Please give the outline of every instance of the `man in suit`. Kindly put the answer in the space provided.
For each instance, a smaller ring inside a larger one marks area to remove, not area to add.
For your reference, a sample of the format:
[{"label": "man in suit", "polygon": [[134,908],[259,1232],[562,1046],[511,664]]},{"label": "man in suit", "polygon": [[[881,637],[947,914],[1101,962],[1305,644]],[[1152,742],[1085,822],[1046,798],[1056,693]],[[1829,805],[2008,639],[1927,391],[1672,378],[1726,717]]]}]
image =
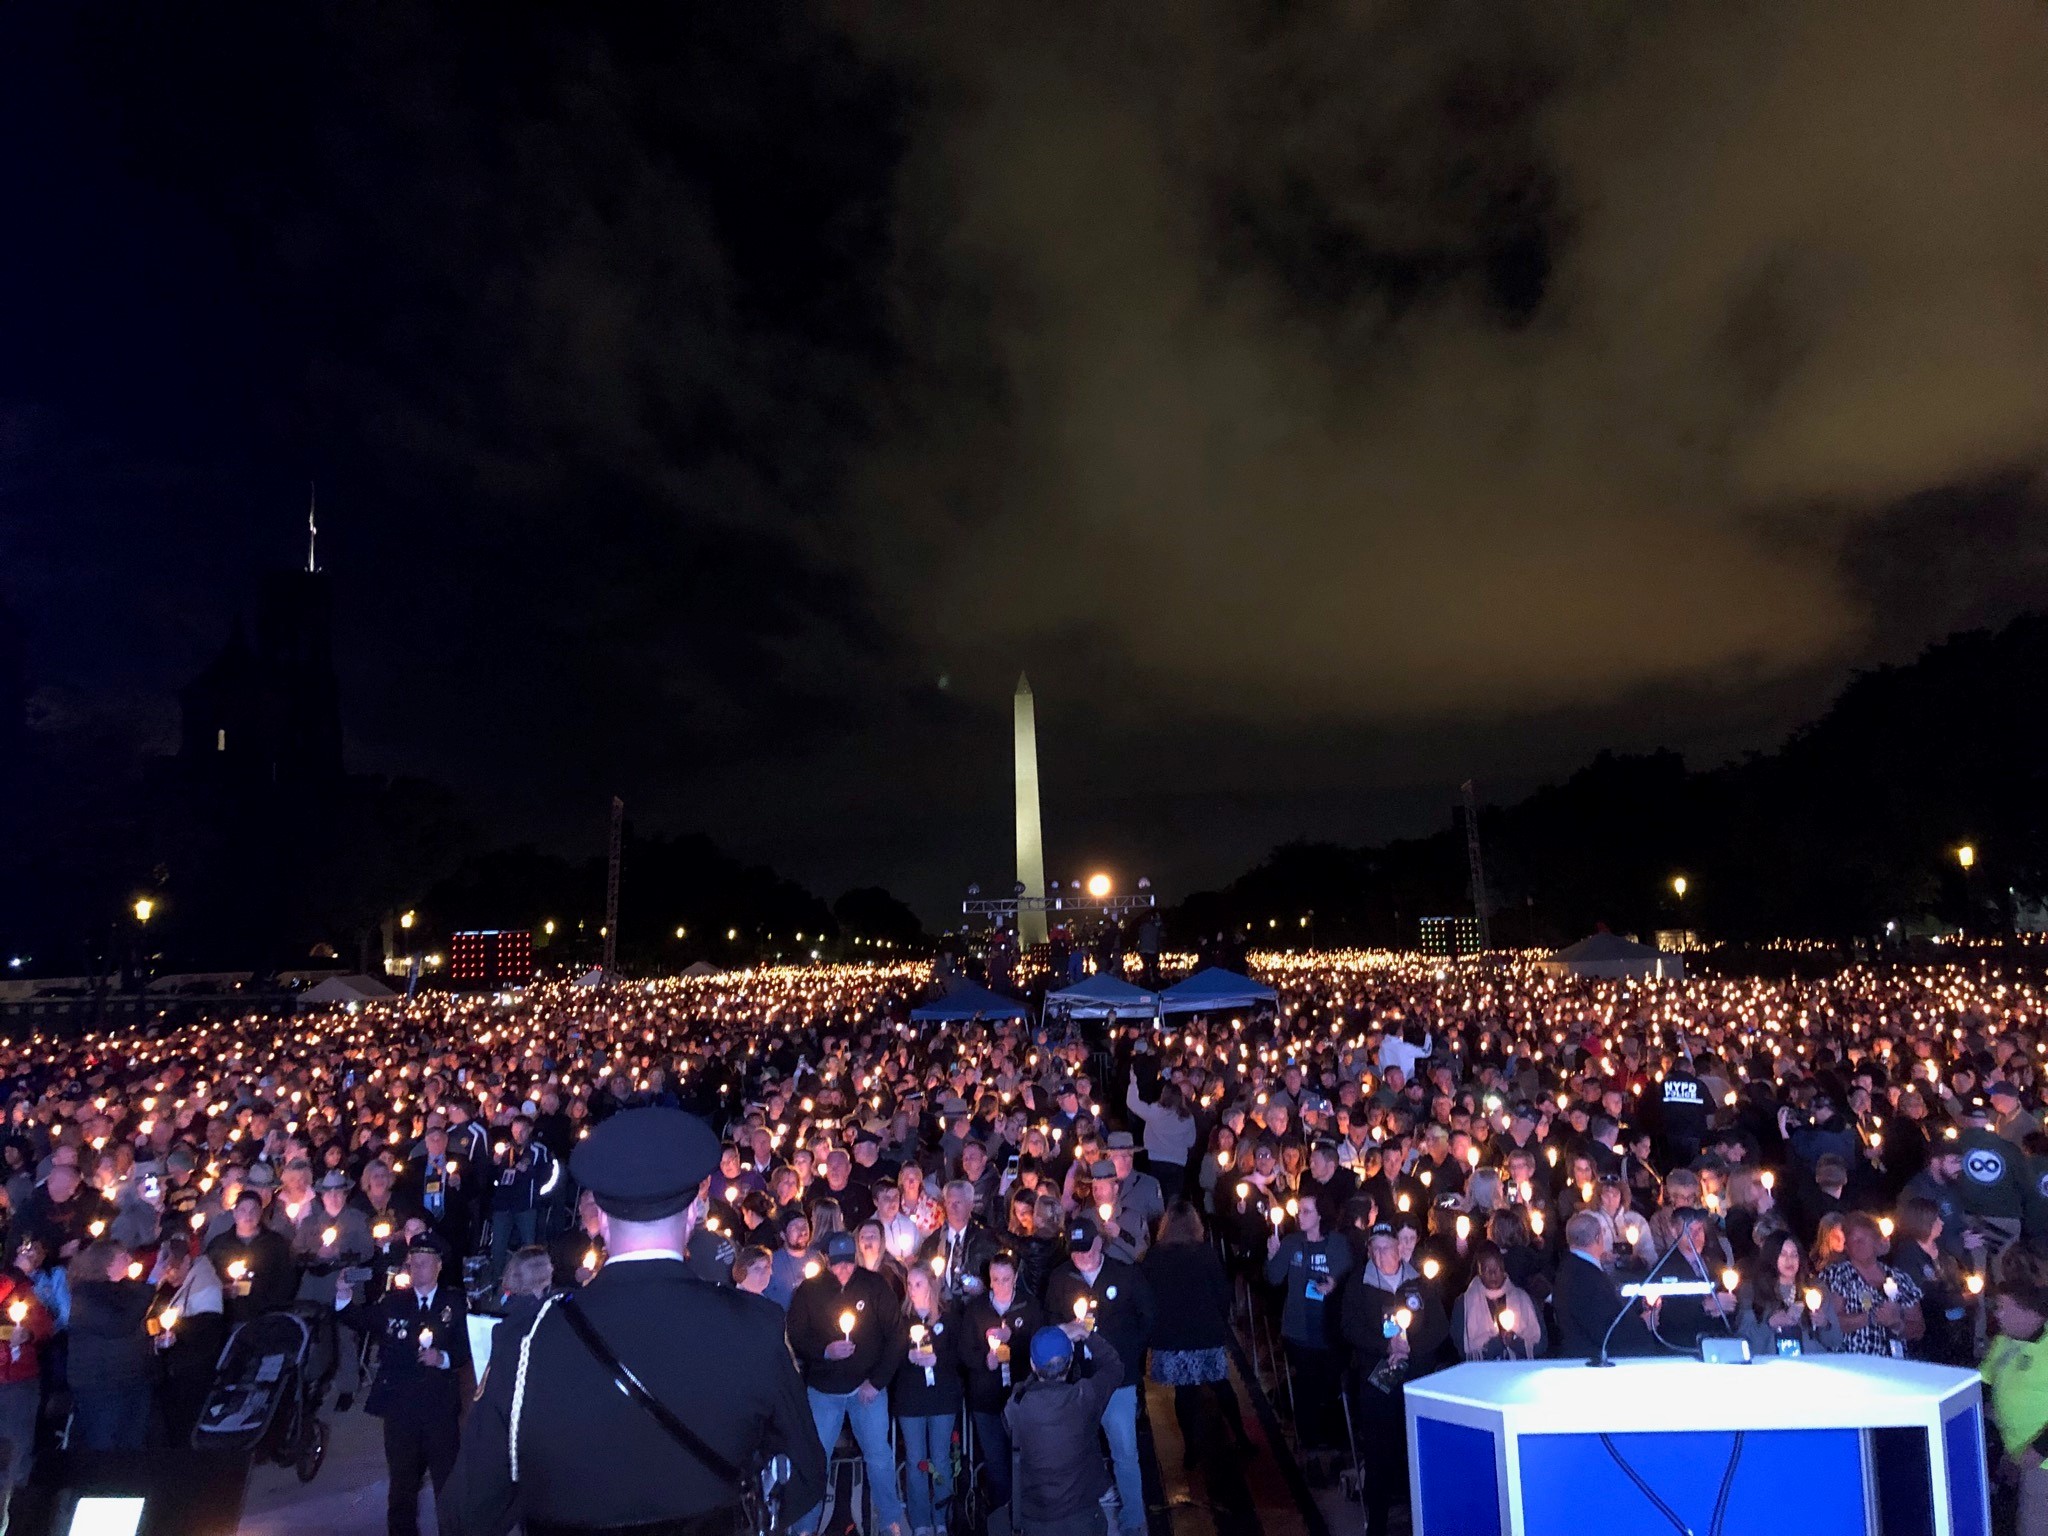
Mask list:
[{"label": "man in suit", "polygon": [[1570,1218],[1564,1231],[1568,1248],[1559,1265],[1552,1300],[1557,1328],[1558,1354],[1563,1357],[1595,1359],[1612,1324],[1609,1355],[1645,1355],[1657,1352],[1645,1320],[1648,1309],[1628,1305],[1606,1270],[1609,1245],[1606,1225],[1596,1212],[1582,1210]]},{"label": "man in suit", "polygon": [[918,1263],[933,1267],[948,1302],[979,1296],[985,1289],[988,1262],[1001,1245],[995,1233],[975,1219],[975,1188],[968,1181],[954,1179],[943,1188],[941,1199],[946,1218],[918,1250]]},{"label": "man in suit", "polygon": [[[793,1472],[781,1495],[783,1511],[806,1511],[823,1500],[826,1461],[806,1395],[785,1341],[782,1310],[761,1296],[706,1285],[690,1276],[684,1252],[718,1162],[719,1142],[704,1122],[671,1107],[651,1106],[618,1111],[593,1130],[571,1157],[570,1173],[592,1196],[602,1217],[607,1251],[603,1264],[573,1298],[551,1299],[528,1332],[523,1393],[518,1349],[494,1359],[467,1424],[461,1452],[442,1507],[443,1536],[498,1536],[517,1513],[529,1536],[559,1536],[624,1527],[726,1529],[739,1510],[739,1479],[760,1458],[786,1454]],[[583,1340],[574,1321],[553,1313],[573,1305],[596,1338],[696,1440],[688,1447],[654,1412],[619,1388],[613,1370]]]},{"label": "man in suit", "polygon": [[392,1536],[418,1536],[418,1500],[422,1484],[431,1476],[438,1503],[456,1460],[463,1390],[461,1374],[470,1364],[466,1307],[460,1286],[440,1283],[447,1246],[433,1234],[422,1234],[409,1244],[404,1274],[406,1285],[395,1285],[378,1301],[371,1333],[379,1345],[379,1365],[364,1410],[382,1419],[388,1474],[387,1527]]},{"label": "man in suit", "polygon": [[444,1125],[430,1123],[421,1145],[414,1149],[403,1170],[401,1187],[409,1204],[422,1213],[430,1229],[443,1240],[453,1258],[458,1261],[470,1251],[477,1226],[475,1180],[489,1177],[489,1167],[479,1169],[466,1166],[452,1148],[449,1131]]}]

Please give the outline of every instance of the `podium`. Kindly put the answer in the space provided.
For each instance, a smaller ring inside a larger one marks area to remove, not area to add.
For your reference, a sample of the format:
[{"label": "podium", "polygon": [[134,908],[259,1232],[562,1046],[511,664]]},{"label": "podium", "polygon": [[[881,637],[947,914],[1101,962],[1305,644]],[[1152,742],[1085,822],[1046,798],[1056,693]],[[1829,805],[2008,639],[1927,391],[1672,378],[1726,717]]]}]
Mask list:
[{"label": "podium", "polygon": [[1747,1365],[1711,1365],[1687,1358],[1624,1360],[1600,1369],[1576,1360],[1463,1364],[1412,1383],[1405,1392],[1415,1536],[1668,1536],[1688,1530],[1702,1536],[1988,1536],[1990,1529],[1980,1379],[1968,1371],[1872,1356],[1764,1358]]}]

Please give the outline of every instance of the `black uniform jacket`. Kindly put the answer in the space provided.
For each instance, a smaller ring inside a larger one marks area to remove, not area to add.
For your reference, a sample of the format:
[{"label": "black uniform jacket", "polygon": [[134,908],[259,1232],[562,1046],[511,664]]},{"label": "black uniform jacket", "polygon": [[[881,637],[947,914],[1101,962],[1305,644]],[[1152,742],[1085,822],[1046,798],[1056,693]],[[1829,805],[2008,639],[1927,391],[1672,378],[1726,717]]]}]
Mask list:
[{"label": "black uniform jacket", "polygon": [[[494,1357],[464,1431],[457,1467],[440,1502],[442,1536],[498,1536],[515,1516],[585,1526],[630,1525],[682,1519],[736,1503],[738,1486],[720,1479],[666,1433],[647,1411],[619,1392],[564,1319],[549,1312],[533,1332],[520,1429],[520,1481],[515,1505],[508,1455],[508,1428],[517,1368],[517,1345]],[[804,1389],[784,1340],[782,1312],[774,1303],[748,1293],[705,1285],[672,1259],[612,1259],[576,1294],[575,1303],[618,1357],[658,1399],[720,1455],[744,1469],[754,1453],[787,1454],[793,1465],[792,1481],[781,1492],[782,1508],[793,1516],[817,1506],[824,1492],[825,1460]]]}]

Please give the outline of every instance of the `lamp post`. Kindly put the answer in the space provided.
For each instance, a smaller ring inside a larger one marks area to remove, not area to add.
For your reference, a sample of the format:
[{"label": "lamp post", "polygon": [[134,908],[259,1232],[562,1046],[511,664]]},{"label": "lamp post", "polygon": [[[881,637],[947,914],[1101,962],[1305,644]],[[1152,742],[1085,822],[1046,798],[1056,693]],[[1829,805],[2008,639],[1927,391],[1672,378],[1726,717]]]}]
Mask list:
[{"label": "lamp post", "polygon": [[1954,852],[1961,874],[1963,895],[1962,932],[1967,935],[1972,914],[1971,885],[1971,872],[1976,862],[1977,852],[1974,844],[1966,842],[1957,846]]}]

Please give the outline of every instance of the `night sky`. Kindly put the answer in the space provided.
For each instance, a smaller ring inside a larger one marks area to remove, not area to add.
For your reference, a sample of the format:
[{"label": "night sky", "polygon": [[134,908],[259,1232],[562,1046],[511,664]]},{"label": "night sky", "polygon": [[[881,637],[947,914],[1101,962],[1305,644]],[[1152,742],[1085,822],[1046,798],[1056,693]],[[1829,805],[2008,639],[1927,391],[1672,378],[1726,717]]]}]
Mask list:
[{"label": "night sky", "polygon": [[308,481],[317,481],[352,769],[425,775],[453,787],[492,836],[594,854],[614,791],[647,830],[700,830],[825,892],[884,882],[938,922],[967,880],[1009,881],[1009,693],[1021,668],[1036,684],[1052,875],[1105,865],[1176,895],[1229,878],[1288,836],[1368,840],[1435,827],[1467,774],[1498,799],[1568,770],[1597,747],[1677,746],[1699,764],[1775,743],[1864,665],[2048,599],[2048,7],[1989,1],[1645,7],[1634,3],[950,4],[914,27],[892,6],[166,7],[18,0],[0,22],[0,594],[26,625],[37,730],[113,729],[146,750],[171,744],[178,687],[216,651],[262,570],[303,561]]}]

